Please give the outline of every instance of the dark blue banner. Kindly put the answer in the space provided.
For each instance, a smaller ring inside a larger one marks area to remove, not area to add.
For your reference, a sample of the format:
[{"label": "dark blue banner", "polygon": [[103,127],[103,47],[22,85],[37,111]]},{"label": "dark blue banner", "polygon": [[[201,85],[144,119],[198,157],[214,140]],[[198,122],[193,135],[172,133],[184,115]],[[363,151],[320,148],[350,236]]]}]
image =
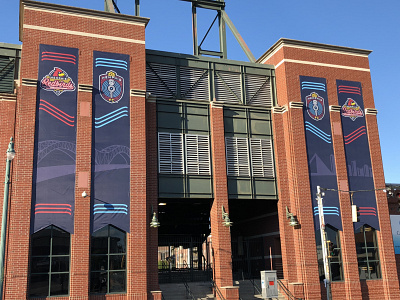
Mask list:
[{"label": "dark blue banner", "polygon": [[[316,198],[317,187],[333,189],[337,190],[337,180],[334,155],[332,143],[331,125],[330,118],[326,84],[326,80],[323,78],[300,76],[301,94],[302,100],[305,105],[304,116],[306,143],[309,171],[311,195],[314,214],[314,222],[316,229],[319,229],[319,219],[318,204]],[[325,224],[329,224],[341,231],[342,227],[338,194],[339,193],[330,191],[324,197],[323,204],[323,208]]]},{"label": "dark blue banner", "polygon": [[130,88],[129,63],[130,59],[127,55],[94,51],[93,76],[93,108],[94,112],[93,137],[94,152],[93,185],[93,211],[92,228],[93,232],[107,225],[113,225],[127,232],[130,231],[130,134]]},{"label": "dark blue banner", "polygon": [[355,192],[353,195],[353,203],[359,207],[360,213],[360,222],[355,223],[355,229],[367,224],[379,231],[379,225],[374,187],[370,153],[367,133],[362,92],[361,83],[339,80],[337,80],[338,96],[339,104],[341,107],[341,117],[344,140],[344,144],[348,175],[349,187],[350,191],[369,190],[373,190],[366,192]]},{"label": "dark blue banner", "polygon": [[40,50],[38,78],[39,82],[38,91],[36,147],[34,164],[33,223],[32,232],[36,232],[50,225],[55,225],[70,233],[74,232],[75,175],[76,171],[76,127],[77,105],[78,65],[78,49],[46,45],[40,45]]}]

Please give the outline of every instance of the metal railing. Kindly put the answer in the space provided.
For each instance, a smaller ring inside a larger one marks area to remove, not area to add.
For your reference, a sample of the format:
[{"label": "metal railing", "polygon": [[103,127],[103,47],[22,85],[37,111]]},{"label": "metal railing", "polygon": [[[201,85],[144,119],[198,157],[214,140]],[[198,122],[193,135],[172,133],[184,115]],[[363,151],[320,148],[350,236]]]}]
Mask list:
[{"label": "metal railing", "polygon": [[294,296],[290,291],[281,281],[281,280],[278,279],[277,281],[280,288],[280,291],[284,293],[288,298],[290,300],[303,300],[302,298],[298,298],[294,297]]},{"label": "metal railing", "polygon": [[250,281],[253,286],[253,294],[256,294],[257,291],[257,294],[262,294],[262,292],[260,288],[259,288],[255,282],[254,278],[250,278]]},{"label": "metal railing", "polygon": [[[182,280],[186,290],[186,293],[187,297],[190,297],[190,299],[195,300],[195,299],[190,288],[184,275],[182,274],[184,273],[179,272],[182,278]],[[189,268],[189,267],[186,261],[184,259],[183,262],[184,268]]]}]

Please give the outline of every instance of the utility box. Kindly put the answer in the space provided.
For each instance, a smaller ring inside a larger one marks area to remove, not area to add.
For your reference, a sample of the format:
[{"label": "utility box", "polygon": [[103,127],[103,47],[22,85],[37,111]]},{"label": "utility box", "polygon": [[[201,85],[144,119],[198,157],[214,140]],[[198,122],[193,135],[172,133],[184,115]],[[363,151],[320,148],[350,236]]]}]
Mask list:
[{"label": "utility box", "polygon": [[274,298],[278,298],[278,296],[277,275],[276,270],[272,270],[268,271],[261,271],[261,278],[262,298],[265,299]]}]

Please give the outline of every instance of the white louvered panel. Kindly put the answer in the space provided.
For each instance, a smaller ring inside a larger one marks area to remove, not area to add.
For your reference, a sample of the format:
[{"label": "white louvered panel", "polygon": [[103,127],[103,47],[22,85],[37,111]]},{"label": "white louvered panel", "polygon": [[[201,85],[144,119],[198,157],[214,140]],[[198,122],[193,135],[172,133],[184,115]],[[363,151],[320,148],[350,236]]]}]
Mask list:
[{"label": "white louvered panel", "polygon": [[233,103],[241,103],[241,82],[239,73],[235,73],[216,71],[215,74],[215,87],[216,101],[222,102]]},{"label": "white louvered panel", "polygon": [[182,99],[191,99],[196,100],[209,101],[209,85],[208,70],[199,69],[182,67],[180,69],[180,83],[181,95]]},{"label": "white louvered panel", "polygon": [[156,96],[167,98],[176,98],[176,87],[177,83],[176,74],[176,67],[172,65],[167,65],[152,63],[146,64],[146,87],[147,91]]},{"label": "white louvered panel", "polygon": [[252,170],[252,175],[255,177],[274,177],[274,165],[272,144],[272,140],[263,139],[259,139],[251,138],[250,141],[251,150]]},{"label": "white louvered panel", "polygon": [[227,137],[225,138],[226,146],[227,175],[232,176],[250,176],[249,159],[248,138]]},{"label": "white louvered panel", "polygon": [[248,105],[252,105],[272,107],[273,105],[271,90],[270,77],[250,74],[246,74],[245,78],[246,96],[246,100]]},{"label": "white louvered panel", "polygon": [[159,172],[169,174],[183,174],[183,153],[182,134],[178,133],[170,133],[158,132],[158,146],[159,168]]},{"label": "white louvered panel", "polygon": [[186,149],[186,173],[196,175],[210,175],[210,155],[209,136],[201,135],[194,135],[188,134],[185,135]]}]

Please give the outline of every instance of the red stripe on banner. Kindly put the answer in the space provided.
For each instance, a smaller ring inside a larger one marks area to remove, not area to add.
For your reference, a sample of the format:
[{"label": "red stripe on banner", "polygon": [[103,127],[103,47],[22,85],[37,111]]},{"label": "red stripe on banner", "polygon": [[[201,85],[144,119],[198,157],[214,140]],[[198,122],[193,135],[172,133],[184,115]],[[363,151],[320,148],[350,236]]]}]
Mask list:
[{"label": "red stripe on banner", "polygon": [[64,123],[69,126],[73,127],[75,125],[73,124],[67,123],[65,120],[52,113],[44,108],[40,107],[39,106],[39,110],[41,110],[45,111],[51,115]]},{"label": "red stripe on banner", "polygon": [[54,204],[48,203],[46,204],[37,204],[34,206],[66,206],[73,207],[69,204]]},{"label": "red stripe on banner", "polygon": [[345,138],[345,144],[349,144],[363,135],[367,134],[366,133],[365,129],[364,131],[360,132],[358,135],[353,138],[349,140],[348,139],[346,140]]},{"label": "red stripe on banner", "polygon": [[[42,104],[40,104],[40,108],[39,109],[42,107],[46,108],[53,112],[57,115],[62,119],[68,122],[73,123],[74,121],[75,120],[70,120],[63,116],[59,113],[46,105]],[[44,110],[43,108],[42,110]]]},{"label": "red stripe on banner", "polygon": [[339,93],[349,93],[361,95],[361,91],[360,88],[356,87],[346,86],[339,86],[338,91],[339,89]]},{"label": "red stripe on banner", "polygon": [[347,138],[354,134],[358,131],[366,127],[364,126],[362,126],[360,127],[349,134],[343,137]]},{"label": "red stripe on banner", "polygon": [[75,62],[63,60],[55,59],[44,58],[44,60],[42,57],[42,61],[47,60],[52,61],[65,62],[69,63],[76,64]]},{"label": "red stripe on banner", "polygon": [[[65,115],[68,118],[74,119],[74,116],[71,116],[67,114],[61,110],[59,109],[55,106],[46,101],[41,99],[40,101],[41,103],[45,103],[52,108],[61,114]],[[74,120],[70,120],[71,122]]]},{"label": "red stripe on banner", "polygon": [[74,62],[77,60],[74,58],[67,57],[55,55],[42,55],[42,60],[46,60],[48,58],[53,58],[60,59],[71,60],[69,61]]},{"label": "red stripe on banner", "polygon": [[49,214],[52,213],[50,214],[54,213],[63,214],[67,214],[71,215],[71,212],[66,212],[68,211],[64,212],[50,211],[38,211],[36,212],[35,210],[35,214],[45,213]]},{"label": "red stripe on banner", "polygon": [[76,58],[76,56],[72,54],[59,53],[53,52],[42,52],[42,56],[44,54],[53,54],[63,56],[69,56],[75,58]]},{"label": "red stripe on banner", "polygon": [[377,216],[377,214],[375,213],[360,213],[360,215],[364,216],[368,215],[373,216]]}]

